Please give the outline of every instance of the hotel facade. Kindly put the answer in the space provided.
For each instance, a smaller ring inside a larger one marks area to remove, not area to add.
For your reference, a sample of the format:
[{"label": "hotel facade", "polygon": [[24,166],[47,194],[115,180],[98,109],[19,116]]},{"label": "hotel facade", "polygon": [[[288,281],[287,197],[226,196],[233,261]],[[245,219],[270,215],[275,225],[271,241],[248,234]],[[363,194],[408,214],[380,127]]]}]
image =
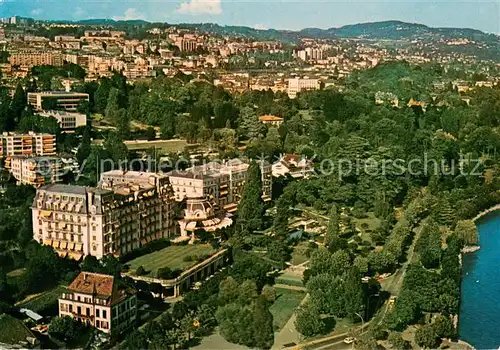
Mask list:
[{"label": "hotel facade", "polygon": [[173,193],[167,177],[151,173],[128,172],[127,182],[115,183],[104,183],[98,188],[56,184],[42,187],[38,189],[32,208],[34,239],[41,244],[52,246],[60,256],[66,256],[78,260],[87,255],[92,255],[101,258],[109,253],[118,256],[126,254],[154,240],[174,238],[178,227],[174,220],[176,203],[173,199]]}]

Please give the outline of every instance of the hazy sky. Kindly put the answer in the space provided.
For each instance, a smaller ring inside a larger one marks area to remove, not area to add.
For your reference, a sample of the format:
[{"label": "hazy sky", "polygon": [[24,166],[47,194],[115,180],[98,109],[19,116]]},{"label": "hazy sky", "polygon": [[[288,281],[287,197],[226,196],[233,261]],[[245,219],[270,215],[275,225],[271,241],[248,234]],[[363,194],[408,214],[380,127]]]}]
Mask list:
[{"label": "hazy sky", "polygon": [[338,1],[334,0],[304,0],[300,1],[282,0],[256,0],[252,1],[232,0],[0,0],[0,17],[16,15],[27,16],[39,19],[67,19],[74,20],[92,18],[137,19],[175,23],[184,22],[213,22],[221,24],[243,25],[259,28],[298,29],[309,27],[327,28],[362,22],[388,20],[395,19],[404,21],[421,23],[431,26],[456,27],[467,27],[500,34],[500,0],[388,0],[383,1],[367,0]]}]

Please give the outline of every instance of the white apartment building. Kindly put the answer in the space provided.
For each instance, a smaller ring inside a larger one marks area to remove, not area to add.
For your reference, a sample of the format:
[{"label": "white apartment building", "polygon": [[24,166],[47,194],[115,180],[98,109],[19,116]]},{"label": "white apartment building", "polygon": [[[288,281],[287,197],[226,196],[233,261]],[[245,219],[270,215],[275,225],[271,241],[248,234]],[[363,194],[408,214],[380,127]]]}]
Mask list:
[{"label": "white apartment building", "polygon": [[38,111],[44,110],[47,108],[44,108],[46,101],[50,100],[54,100],[54,104],[58,110],[63,110],[71,112],[75,112],[80,104],[84,101],[89,101],[89,94],[85,93],[74,92],[68,91],[47,91],[45,92],[28,92],[27,99],[28,97],[28,102],[34,109]]},{"label": "white apartment building", "polygon": [[37,187],[48,184],[59,183],[62,179],[62,167],[61,160],[56,157],[36,157],[15,156],[11,157],[6,157],[5,166],[12,175],[17,181],[18,184],[22,184],[31,185]]},{"label": "white apartment building", "polygon": [[86,272],[81,272],[62,295],[59,299],[59,317],[68,316],[89,326],[92,326],[105,333],[120,333],[134,326],[135,326],[137,315],[137,302],[136,291],[123,285],[112,276],[102,274]]},{"label": "white apartment building", "polygon": [[42,116],[47,118],[52,117],[56,119],[60,126],[62,131],[68,132],[69,131],[74,131],[76,128],[88,125],[87,124],[87,117],[85,114],[68,112],[62,111],[55,110],[51,111],[47,111],[39,112],[38,115]]},{"label": "white apartment building", "polygon": [[137,174],[141,181],[135,181],[132,175],[127,181],[119,183],[104,183],[100,189],[58,184],[45,186],[38,189],[32,209],[34,239],[41,244],[52,246],[61,256],[68,256],[77,260],[89,254],[100,258],[109,253],[118,256],[126,254],[154,240],[173,238],[177,231],[174,219],[175,203],[172,190],[167,177],[149,173]]},{"label": "white apartment building", "polygon": [[317,90],[321,88],[321,84],[319,79],[301,78],[294,78],[288,79],[288,87],[287,92],[290,98],[296,98],[298,92],[313,90]]}]

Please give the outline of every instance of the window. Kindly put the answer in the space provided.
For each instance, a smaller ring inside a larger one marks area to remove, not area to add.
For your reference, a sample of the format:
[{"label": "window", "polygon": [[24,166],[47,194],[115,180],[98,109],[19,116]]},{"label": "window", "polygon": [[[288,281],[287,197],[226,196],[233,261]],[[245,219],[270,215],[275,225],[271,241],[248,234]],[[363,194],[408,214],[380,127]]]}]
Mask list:
[{"label": "window", "polygon": [[90,308],[86,308],[86,315],[89,316],[90,316]]},{"label": "window", "polygon": [[79,314],[81,314],[81,308],[79,305],[77,308],[77,314],[81,315]]},{"label": "window", "polygon": [[100,328],[100,322],[98,319],[96,322],[96,327],[99,328]]},{"label": "window", "polygon": [[73,312],[73,305],[71,304],[69,304],[69,312]]},{"label": "window", "polygon": [[81,302],[79,301],[81,301],[81,297],[79,296],[77,296],[77,301]]},{"label": "window", "polygon": [[[96,309],[96,317],[100,317],[100,309]],[[97,322],[99,322],[98,320]]]},{"label": "window", "polygon": [[103,310],[103,318],[106,319],[107,319],[107,310]]}]

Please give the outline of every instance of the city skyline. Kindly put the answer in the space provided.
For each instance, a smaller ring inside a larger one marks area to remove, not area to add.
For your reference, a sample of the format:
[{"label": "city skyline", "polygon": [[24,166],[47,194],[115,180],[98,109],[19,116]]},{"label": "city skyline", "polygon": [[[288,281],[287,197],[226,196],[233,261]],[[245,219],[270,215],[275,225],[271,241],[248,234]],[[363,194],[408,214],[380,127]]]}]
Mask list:
[{"label": "city skyline", "polygon": [[499,2],[478,0],[453,2],[447,1],[411,1],[407,0],[393,1],[354,1],[350,2],[334,1],[259,1],[255,2],[220,0],[130,0],[126,1],[50,0],[0,0],[0,15],[5,16],[18,15],[43,20],[80,20],[92,18],[107,18],[117,20],[136,20],[140,19],[155,22],[180,23],[194,23],[209,22],[224,25],[241,25],[261,29],[281,29],[298,30],[311,27],[324,28],[340,27],[344,25],[359,23],[392,20],[423,24],[433,27],[452,27],[477,29],[491,33],[500,34],[500,6]]}]

